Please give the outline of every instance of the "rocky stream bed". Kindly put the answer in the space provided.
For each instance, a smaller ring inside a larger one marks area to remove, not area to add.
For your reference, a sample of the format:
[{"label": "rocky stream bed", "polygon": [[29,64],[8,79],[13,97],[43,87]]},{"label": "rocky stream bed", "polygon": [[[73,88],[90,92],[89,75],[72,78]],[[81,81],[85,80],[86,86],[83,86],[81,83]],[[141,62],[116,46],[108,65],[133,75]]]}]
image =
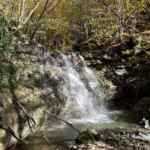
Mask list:
[{"label": "rocky stream bed", "polygon": [[76,139],[68,141],[64,141],[60,142],[56,141],[51,142],[50,140],[49,143],[46,139],[42,138],[39,140],[34,141],[34,140],[29,144],[20,144],[14,145],[8,148],[10,150],[59,150],[150,150],[150,130],[138,128],[139,129],[133,128],[129,129],[121,128],[115,128],[113,129],[102,129],[97,131],[95,130],[87,130],[83,132],[80,133]]}]

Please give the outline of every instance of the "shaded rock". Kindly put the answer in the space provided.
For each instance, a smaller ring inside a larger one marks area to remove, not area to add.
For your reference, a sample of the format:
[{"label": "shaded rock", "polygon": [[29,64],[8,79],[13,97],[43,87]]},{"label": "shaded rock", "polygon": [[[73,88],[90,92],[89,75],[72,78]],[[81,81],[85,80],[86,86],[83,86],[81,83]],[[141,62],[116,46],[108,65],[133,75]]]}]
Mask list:
[{"label": "shaded rock", "polygon": [[134,105],[134,106],[133,110],[136,116],[137,120],[138,120],[140,121],[144,118],[150,121],[150,97],[145,97],[141,99]]}]

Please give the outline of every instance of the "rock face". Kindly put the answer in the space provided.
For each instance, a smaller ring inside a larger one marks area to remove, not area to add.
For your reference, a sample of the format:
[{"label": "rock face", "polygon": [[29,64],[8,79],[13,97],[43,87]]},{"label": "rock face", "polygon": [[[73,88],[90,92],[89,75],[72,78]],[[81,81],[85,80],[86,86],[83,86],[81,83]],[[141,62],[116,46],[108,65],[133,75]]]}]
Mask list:
[{"label": "rock face", "polygon": [[[134,36],[135,37],[127,36],[129,37],[124,37],[123,41],[117,41],[117,39],[112,40],[98,48],[94,50],[90,50],[85,52],[81,52],[90,67],[94,68],[98,74],[98,78],[103,79],[107,90],[106,89],[108,96],[110,93],[110,99],[113,104],[112,106],[119,109],[123,109],[132,112],[135,116],[135,120],[138,122],[145,118],[146,120],[150,120],[149,113],[149,98],[146,101],[144,97],[149,97],[150,97],[150,54],[149,49],[150,51],[149,34],[149,25],[145,24],[146,18],[143,20],[142,26],[144,26],[148,29],[141,28],[145,30],[145,33],[138,28],[141,33]],[[141,19],[142,15],[146,16],[147,13],[142,12],[142,14],[139,14]]]},{"label": "rock face", "polygon": [[[14,85],[15,85],[13,91],[11,91],[10,87],[4,88],[1,93],[0,97],[1,97],[0,111],[1,125],[5,128],[10,128],[14,131],[15,136],[24,138],[27,136],[36,132],[45,131],[47,128],[47,113],[59,114],[59,112],[64,104],[64,99],[60,93],[56,91],[57,89],[57,83],[60,82],[60,78],[55,78],[55,74],[56,74],[58,70],[55,70],[51,67],[47,67],[45,71],[43,68],[47,59],[51,64],[51,60],[49,57],[53,58],[58,52],[51,52],[51,53],[40,45],[33,46],[24,44],[20,44],[17,48],[16,53],[17,58],[13,58],[13,64],[16,69],[15,76],[10,75]],[[4,141],[6,135],[7,137],[7,132],[6,134],[0,134],[0,139]],[[16,103],[17,109],[12,105],[14,98]],[[12,138],[11,142],[15,142],[17,140],[14,138]],[[6,82],[10,82],[9,77],[8,79],[6,75]],[[31,119],[33,117],[34,121]]]},{"label": "rock face", "polygon": [[133,111],[134,110],[136,117],[138,121],[142,121],[143,118],[144,120],[144,118],[148,120],[150,120],[150,97],[145,97],[141,99],[135,104]]}]

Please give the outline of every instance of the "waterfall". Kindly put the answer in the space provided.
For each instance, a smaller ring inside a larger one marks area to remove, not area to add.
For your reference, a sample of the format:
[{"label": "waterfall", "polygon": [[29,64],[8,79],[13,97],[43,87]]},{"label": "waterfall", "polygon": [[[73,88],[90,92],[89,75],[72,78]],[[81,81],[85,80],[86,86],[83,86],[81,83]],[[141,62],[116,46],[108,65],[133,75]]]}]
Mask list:
[{"label": "waterfall", "polygon": [[[49,53],[45,53],[43,59],[43,63],[41,66],[41,70],[43,74],[48,72],[49,71],[51,75],[51,80],[55,83],[55,87],[53,86],[51,91],[55,92],[59,99],[65,99],[65,105],[62,110],[60,114],[60,118],[66,119],[70,121],[74,121],[95,122],[110,122],[111,120],[109,116],[109,111],[106,109],[104,101],[105,97],[106,97],[102,88],[93,71],[89,68],[87,66],[83,58],[80,56],[73,53],[69,55],[66,55],[62,53],[58,52],[55,54],[50,55]],[[47,87],[49,83],[45,78],[45,80],[44,85]]]}]

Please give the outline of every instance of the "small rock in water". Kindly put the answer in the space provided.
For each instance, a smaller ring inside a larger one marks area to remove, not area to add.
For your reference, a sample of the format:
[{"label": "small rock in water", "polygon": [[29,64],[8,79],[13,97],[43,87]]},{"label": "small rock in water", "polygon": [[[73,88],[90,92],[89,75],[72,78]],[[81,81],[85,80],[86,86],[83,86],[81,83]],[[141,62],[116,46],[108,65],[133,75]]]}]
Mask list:
[{"label": "small rock in water", "polygon": [[141,122],[139,123],[143,124],[144,128],[146,129],[150,129],[149,120],[148,120],[144,118],[143,118]]}]

